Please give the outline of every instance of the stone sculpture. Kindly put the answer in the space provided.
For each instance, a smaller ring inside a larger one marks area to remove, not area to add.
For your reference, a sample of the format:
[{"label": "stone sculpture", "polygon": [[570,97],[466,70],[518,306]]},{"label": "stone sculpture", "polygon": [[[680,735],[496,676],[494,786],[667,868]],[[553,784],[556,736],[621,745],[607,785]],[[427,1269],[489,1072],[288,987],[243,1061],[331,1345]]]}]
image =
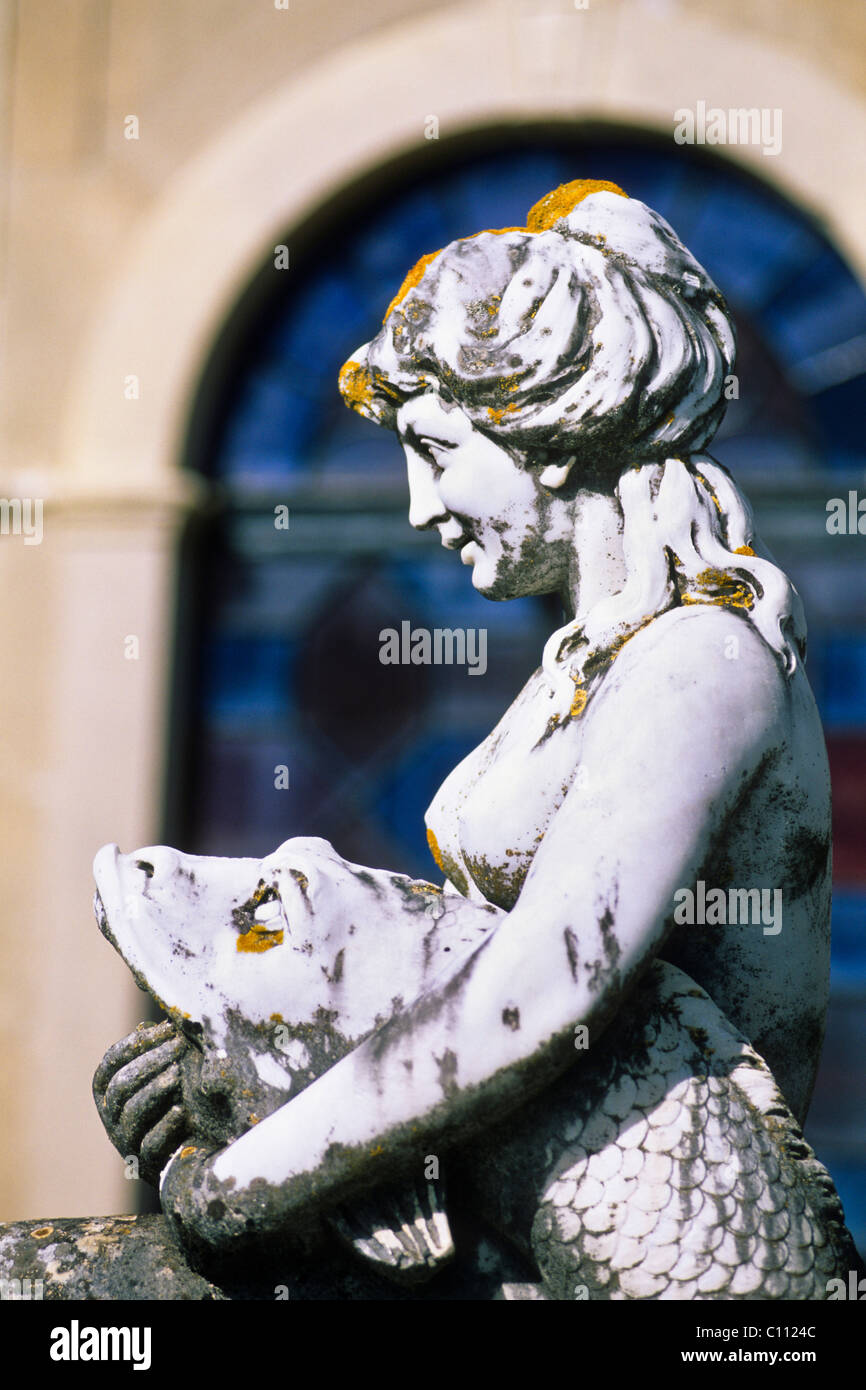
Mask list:
[{"label": "stone sculpture", "polygon": [[264,861],[196,860],[168,850],[102,851],[96,862],[100,926],[169,1017],[116,1046],[98,1069],[94,1092],[111,1139],[159,1184],[164,1212],[192,1262],[224,1282],[265,1256],[300,1271],[341,1237],[370,1276],[416,1281],[415,1297],[438,1297],[448,1259],[484,1266],[478,1243],[464,1253],[448,1222],[468,1213],[523,1260],[512,1297],[819,1299],[858,1262],[832,1183],[800,1134],[815,1079],[829,988],[830,785],[821,727],[804,669],[805,629],[800,597],[755,536],[749,506],[726,470],[703,452],[720,423],[735,352],[732,324],[720,292],[661,217],[611,183],[580,181],[553,191],[530,211],[526,225],[464,237],[417,263],[387,311],[382,328],[343,368],[340,387],[349,406],[398,434],[407,458],[413,526],[437,529],[488,599],[558,593],[566,619],[545,644],[541,665],[491,734],[444,782],[428,811],[428,838],[445,887],[348,864],[323,840],[292,839]]}]

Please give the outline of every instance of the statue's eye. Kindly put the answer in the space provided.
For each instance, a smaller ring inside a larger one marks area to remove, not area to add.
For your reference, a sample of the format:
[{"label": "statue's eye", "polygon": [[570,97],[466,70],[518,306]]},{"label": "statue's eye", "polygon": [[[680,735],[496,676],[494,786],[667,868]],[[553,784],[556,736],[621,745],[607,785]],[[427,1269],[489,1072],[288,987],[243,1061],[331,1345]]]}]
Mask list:
[{"label": "statue's eye", "polygon": [[453,443],[448,441],[426,437],[420,437],[419,442],[422,451],[434,464],[441,467],[440,460],[457,446]]}]

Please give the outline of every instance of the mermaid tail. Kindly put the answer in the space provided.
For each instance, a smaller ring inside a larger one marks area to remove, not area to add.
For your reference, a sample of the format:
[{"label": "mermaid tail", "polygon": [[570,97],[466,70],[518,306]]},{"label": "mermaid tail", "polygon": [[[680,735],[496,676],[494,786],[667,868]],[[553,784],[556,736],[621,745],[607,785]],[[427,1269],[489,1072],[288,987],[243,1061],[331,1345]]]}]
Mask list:
[{"label": "mermaid tail", "polygon": [[466,1197],[534,1259],[542,1276],[542,1295],[552,1299],[827,1299],[829,1281],[861,1267],[832,1179],[804,1139],[765,1062],[692,979],[673,966],[656,961],[617,1022],[569,1073],[510,1122],[486,1133],[463,1168]]}]

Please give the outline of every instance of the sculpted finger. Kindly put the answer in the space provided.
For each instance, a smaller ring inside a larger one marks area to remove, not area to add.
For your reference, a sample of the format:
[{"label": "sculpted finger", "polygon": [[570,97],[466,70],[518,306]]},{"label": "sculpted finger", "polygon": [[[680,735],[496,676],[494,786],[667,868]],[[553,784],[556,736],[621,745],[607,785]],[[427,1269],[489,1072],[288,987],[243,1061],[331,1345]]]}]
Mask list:
[{"label": "sculpted finger", "polygon": [[180,1095],[181,1083],[179,1068],[171,1065],[133,1094],[124,1107],[117,1124],[128,1152],[136,1152],[143,1137],[163,1116]]},{"label": "sculpted finger", "polygon": [[169,1039],[130,1061],[113,1075],[102,1097],[97,1097],[97,1101],[108,1120],[116,1122],[121,1110],[134,1094],[148,1084],[150,1080],[177,1061],[187,1045],[185,1040],[173,1034]]},{"label": "sculpted finger", "polygon": [[141,1024],[133,1032],[110,1047],[96,1069],[93,1080],[93,1091],[98,1096],[104,1094],[112,1078],[122,1067],[174,1037],[176,1033],[172,1025],[167,1019],[159,1023],[151,1025]]},{"label": "sculpted finger", "polygon": [[160,1173],[171,1154],[182,1142],[188,1131],[188,1120],[184,1107],[174,1104],[169,1111],[151,1128],[142,1141],[140,1151],[140,1164],[142,1175],[146,1181],[158,1184]]}]

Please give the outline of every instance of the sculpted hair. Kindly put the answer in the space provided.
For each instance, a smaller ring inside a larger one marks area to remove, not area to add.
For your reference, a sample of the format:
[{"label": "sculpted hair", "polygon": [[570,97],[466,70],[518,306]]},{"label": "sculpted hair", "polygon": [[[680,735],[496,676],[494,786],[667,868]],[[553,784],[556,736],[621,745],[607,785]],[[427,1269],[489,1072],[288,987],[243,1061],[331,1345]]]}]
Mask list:
[{"label": "sculpted hair", "polygon": [[626,587],[552,636],[545,648],[544,668],[558,689],[579,687],[571,713],[579,713],[580,689],[601,659],[657,614],[678,603],[711,602],[742,609],[791,673],[804,638],[802,607],[786,577],[768,559],[755,556],[750,508],[728,474],[710,459],[694,456],[713,436],[725,411],[724,383],[734,364],[735,333],[721,293],[663,218],[610,183],[578,181],[548,193],[529,213],[526,227],[488,231],[458,240],[418,261],[391,303],[376,337],[357,351],[340,372],[340,388],[348,405],[381,425],[395,430],[399,406],[419,392],[431,391],[460,406],[475,427],[514,452],[524,467],[560,463],[600,485],[614,486],[624,516]]},{"label": "sculpted hair", "polygon": [[676,606],[707,603],[734,610],[753,624],[790,678],[806,654],[806,623],[798,592],[755,537],[751,508],[725,468],[705,454],[686,459],[675,458],[625,469],[615,490],[623,514],[623,549],[627,579],[622,590],[596,603],[587,613],[553,633],[545,645],[542,666],[560,700],[570,698],[570,714],[580,714],[594,679],[629,639],[655,617]]}]

